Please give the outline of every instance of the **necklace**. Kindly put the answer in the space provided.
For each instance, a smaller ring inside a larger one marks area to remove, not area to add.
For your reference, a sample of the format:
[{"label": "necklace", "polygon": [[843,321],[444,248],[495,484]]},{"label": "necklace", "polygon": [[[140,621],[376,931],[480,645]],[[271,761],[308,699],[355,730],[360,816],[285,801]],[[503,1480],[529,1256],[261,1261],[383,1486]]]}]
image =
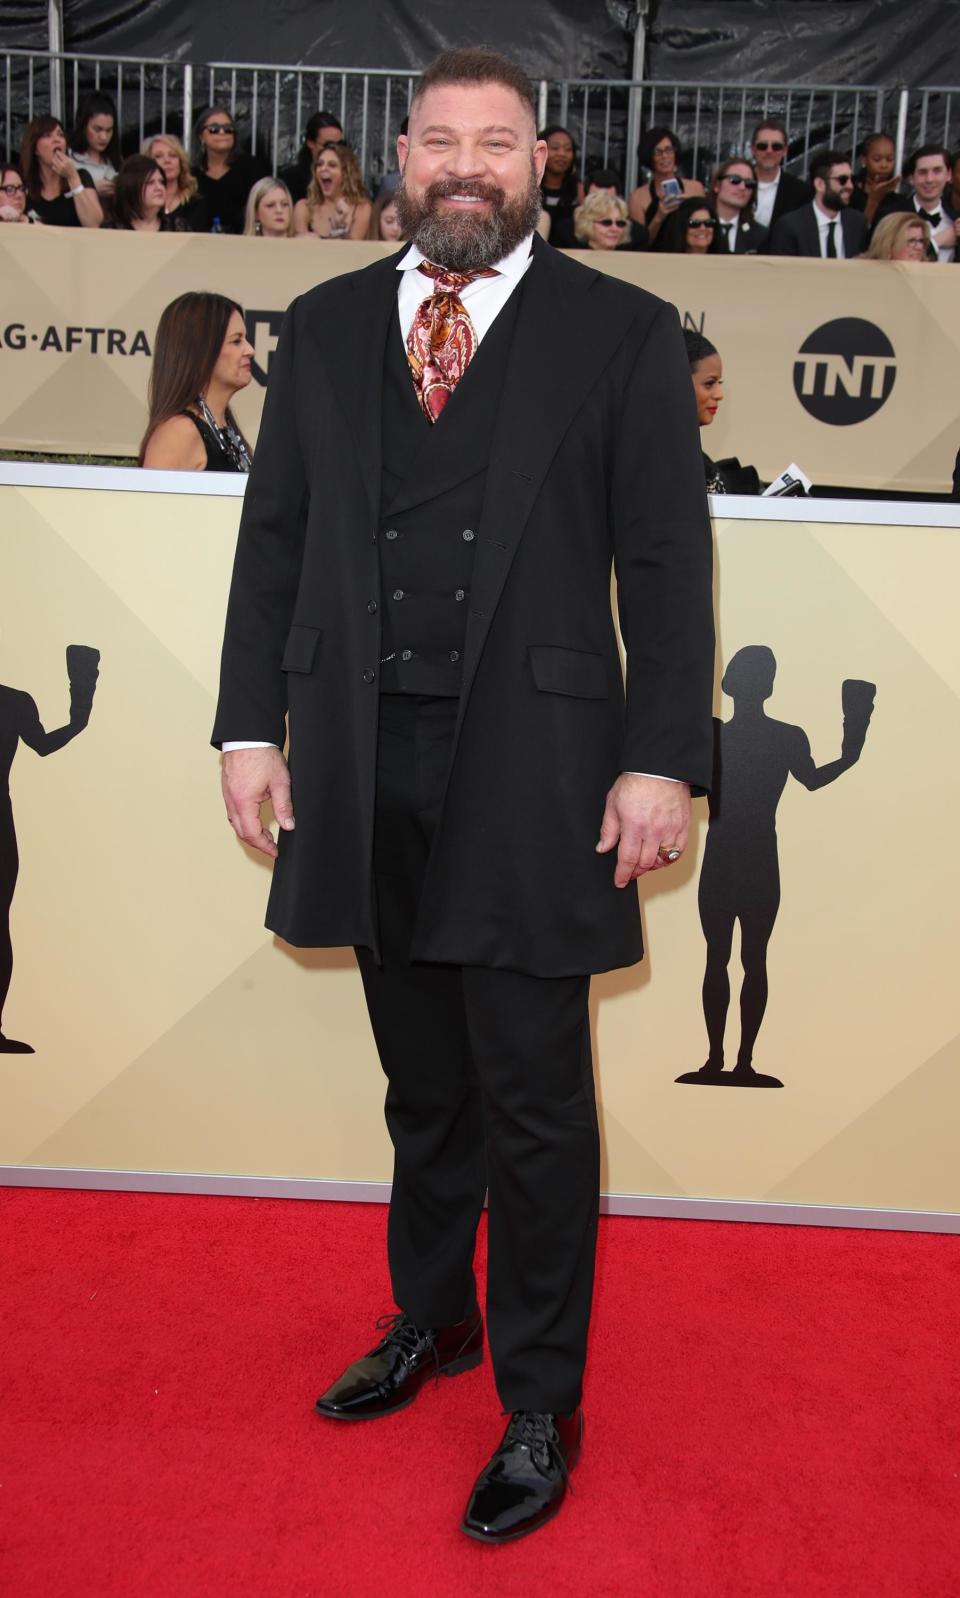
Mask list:
[{"label": "necklace", "polygon": [[204,420],[213,432],[219,443],[221,448],[235,470],[244,473],[249,473],[252,463],[249,451],[243,439],[234,425],[228,420],[223,428],[218,425],[205,399],[201,395],[196,402]]}]

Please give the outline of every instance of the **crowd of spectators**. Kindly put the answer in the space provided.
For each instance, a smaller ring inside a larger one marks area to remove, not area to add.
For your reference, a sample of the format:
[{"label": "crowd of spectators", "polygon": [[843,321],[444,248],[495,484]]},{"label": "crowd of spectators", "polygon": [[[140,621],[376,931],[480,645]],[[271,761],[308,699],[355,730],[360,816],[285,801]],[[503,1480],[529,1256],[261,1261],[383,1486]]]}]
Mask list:
[{"label": "crowd of spectators", "polygon": [[[559,248],[706,255],[774,254],[825,258],[949,262],[960,259],[960,158],[938,144],[923,144],[896,173],[896,142],[880,129],[864,138],[854,163],[842,149],[818,149],[809,161],[806,182],[786,170],[791,142],[786,124],[772,116],[755,126],[747,153],[724,160],[708,176],[708,185],[685,173],[681,141],[669,126],[653,126],[644,134],[638,152],[645,180],[627,194],[615,169],[594,169],[581,177],[576,142],[570,130],[555,124],[540,131],[548,151],[541,187],[540,234]],[[400,174],[390,173],[372,194],[339,119],[323,109],[310,116],[296,161],[273,175],[258,156],[241,149],[234,117],[224,105],[212,104],[195,120],[193,161],[177,136],[165,130],[146,138],[139,153],[122,160],[116,110],[110,97],[97,91],[81,103],[71,135],[54,116],[36,117],[26,129],[17,161],[3,166],[0,221],[152,232],[220,233],[256,237],[395,241],[401,237],[394,197]],[[910,226],[887,226],[893,217],[908,218]]]},{"label": "crowd of spectators", "polygon": [[[960,261],[960,156],[933,142],[914,150],[897,173],[895,141],[881,130],[863,140],[854,163],[842,149],[818,149],[808,162],[807,182],[785,170],[791,146],[787,127],[774,117],[755,127],[747,151],[717,164],[704,183],[685,173],[681,141],[670,127],[656,126],[645,132],[638,152],[645,179],[627,195],[617,170],[597,167],[581,175],[576,143],[569,129],[554,124],[541,131],[548,155],[541,183],[540,235],[559,248],[710,256],[760,254],[905,262]],[[27,126],[17,160],[0,165],[0,222],[150,232],[220,233],[262,238],[398,241],[403,237],[396,199],[399,173],[388,174],[372,195],[339,118],[321,109],[309,118],[297,160],[274,175],[258,157],[239,148],[235,119],[224,105],[207,106],[195,123],[193,161],[177,135],[164,130],[145,139],[139,152],[122,158],[115,106],[99,91],[82,102],[69,138],[57,117],[41,115]],[[248,471],[251,453],[230,409],[231,397],[250,382],[252,355],[239,305],[214,294],[187,294],[165,310],[158,329],[150,396],[150,419],[139,457],[144,465]],[[686,333],[699,425],[710,426],[724,398],[720,353],[699,333]],[[714,492],[757,492],[757,472],[735,460],[714,462],[704,453],[706,485]]]}]

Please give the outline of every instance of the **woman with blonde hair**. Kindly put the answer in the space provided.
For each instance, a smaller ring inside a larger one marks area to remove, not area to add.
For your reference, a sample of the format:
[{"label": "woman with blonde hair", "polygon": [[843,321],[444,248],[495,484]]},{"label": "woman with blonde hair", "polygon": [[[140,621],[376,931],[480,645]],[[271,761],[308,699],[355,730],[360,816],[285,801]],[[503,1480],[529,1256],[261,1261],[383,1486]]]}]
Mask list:
[{"label": "woman with blonde hair", "polygon": [[630,243],[630,228],[627,204],[621,197],[606,190],[599,190],[591,193],[574,211],[573,220],[574,233],[579,245],[595,250],[614,250]]},{"label": "woman with blonde hair", "polygon": [[919,261],[937,260],[937,255],[932,240],[932,232],[929,222],[915,213],[905,212],[890,214],[880,220],[874,229],[869,247],[864,254],[863,259],[886,261]]},{"label": "woman with blonde hair", "polygon": [[367,234],[372,208],[356,157],[347,143],[327,144],[319,150],[305,200],[297,202],[294,213],[294,227],[297,234],[329,239],[364,240]]},{"label": "woman with blonde hair", "polygon": [[294,237],[293,214],[293,201],[286,183],[277,177],[268,176],[258,180],[251,190],[247,200],[243,235],[247,237]]},{"label": "woman with blonde hair", "polygon": [[396,189],[382,188],[372,206],[369,224],[366,236],[368,240],[380,242],[401,242],[403,235],[396,204]]},{"label": "woman with blonde hair", "polygon": [[175,216],[184,231],[206,231],[207,225],[204,204],[198,196],[197,180],[192,173],[186,149],[176,135],[163,131],[144,140],[140,152],[157,163],[163,173],[166,191],[164,211],[166,216]]}]

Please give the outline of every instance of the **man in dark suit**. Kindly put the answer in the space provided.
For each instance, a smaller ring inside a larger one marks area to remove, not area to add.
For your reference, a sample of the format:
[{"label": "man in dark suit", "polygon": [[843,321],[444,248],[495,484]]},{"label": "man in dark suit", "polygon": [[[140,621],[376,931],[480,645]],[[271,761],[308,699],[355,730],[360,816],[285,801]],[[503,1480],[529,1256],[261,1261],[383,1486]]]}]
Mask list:
[{"label": "man in dark suit", "polygon": [[780,217],[811,201],[812,192],[806,183],[784,170],[783,164],[788,155],[788,137],[786,125],[776,119],[760,122],[754,130],[751,141],[751,154],[758,181],[754,205],[755,221],[769,231]]},{"label": "man in dark suit", "polygon": [[[534,1530],[559,1509],[582,1440],[581,1383],[593,1280],[599,1160],[587,1003],[590,973],[635,962],[642,951],[634,878],[677,859],[687,840],[690,788],[710,783],[712,628],[709,531],[692,391],[676,310],[642,291],[566,259],[535,236],[545,145],[537,140],[533,89],[504,58],[473,50],[447,52],[422,75],[398,152],[403,178],[398,200],[409,245],[398,255],[320,285],[290,307],[276,352],[241,524],[228,615],[214,741],[223,746],[226,811],[239,836],[276,859],[267,921],[294,945],[354,945],[387,1085],[386,1116],[396,1155],[387,1244],[397,1313],[378,1345],[334,1381],[316,1405],[332,1421],[384,1416],[410,1402],[436,1373],[456,1374],[480,1363],[484,1336],[472,1269],[476,1227],[489,1190],[488,1324],[498,1396],[511,1421],[469,1498],[462,1529],[493,1543]],[[609,601],[612,560],[628,657],[625,699]],[[279,849],[261,823],[260,804],[269,798],[280,825]],[[280,754],[288,717],[289,766]]]},{"label": "man in dark suit", "polygon": [[850,161],[838,151],[822,150],[814,157],[811,164],[811,181],[814,197],[811,203],[782,217],[773,228],[768,248],[770,254],[832,259],[852,258],[861,254],[866,247],[870,229],[863,214],[849,207],[853,189],[853,175]]},{"label": "man in dark suit", "polygon": [[930,223],[933,236],[932,249],[940,262],[947,263],[956,260],[960,221],[954,203],[954,191],[951,184],[952,158],[947,148],[935,144],[926,144],[912,153],[904,164],[904,175],[910,185],[910,195],[889,194],[878,207],[874,221],[874,229],[886,215],[898,213],[914,213]]},{"label": "man in dark suit", "polygon": [[711,182],[711,192],[716,210],[721,244],[729,254],[755,254],[762,251],[768,239],[768,230],[755,221],[753,210],[757,182],[755,170],[750,162],[742,159],[734,159],[723,163],[714,173]]}]

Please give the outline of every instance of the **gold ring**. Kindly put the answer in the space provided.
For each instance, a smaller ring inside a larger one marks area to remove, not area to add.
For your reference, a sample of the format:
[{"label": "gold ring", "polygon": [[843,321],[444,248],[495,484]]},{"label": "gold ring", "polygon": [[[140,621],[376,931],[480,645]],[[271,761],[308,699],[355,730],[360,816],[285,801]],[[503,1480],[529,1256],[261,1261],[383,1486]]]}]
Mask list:
[{"label": "gold ring", "polygon": [[661,845],[658,850],[659,856],[668,863],[673,863],[680,858],[682,851],[680,848]]}]

